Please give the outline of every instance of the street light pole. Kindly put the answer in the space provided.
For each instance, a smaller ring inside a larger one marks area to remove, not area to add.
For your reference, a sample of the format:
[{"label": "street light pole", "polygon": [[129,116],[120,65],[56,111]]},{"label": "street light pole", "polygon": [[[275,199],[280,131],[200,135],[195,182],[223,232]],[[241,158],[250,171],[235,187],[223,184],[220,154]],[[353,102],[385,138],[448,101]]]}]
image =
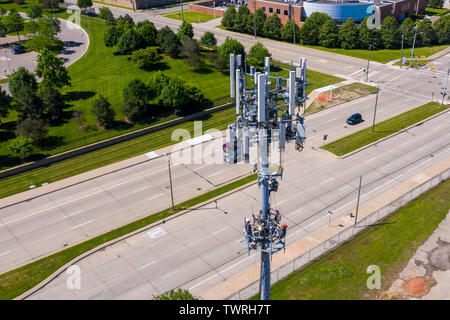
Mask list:
[{"label": "street light pole", "polygon": [[417,28],[415,28],[414,39],[413,38],[413,43],[411,51],[410,66],[412,65],[412,62],[414,50],[416,38],[417,32]]},{"label": "street light pole", "polygon": [[372,128],[372,132],[374,132],[374,127],[376,118],[377,104],[378,100],[378,96],[380,89],[380,87],[379,87],[376,93],[376,98],[374,111],[373,122]]},{"label": "street light pole", "polygon": [[173,191],[172,178],[171,173],[171,169],[170,158],[166,155],[168,154],[164,153],[168,161],[168,165],[169,177],[170,186],[171,198],[172,210],[174,210],[174,204]]},{"label": "street light pole", "polygon": [[370,52],[371,48],[373,45],[374,44],[370,44],[369,47],[368,58],[366,72],[366,81],[364,82],[368,82],[369,67],[370,57]]},{"label": "street light pole", "polygon": [[256,29],[256,0],[254,0],[253,5],[254,3],[254,36],[255,40],[257,38]]},{"label": "street light pole", "polygon": [[442,99],[441,103],[443,106],[444,102],[444,99],[446,95],[448,80],[449,75],[450,73],[450,69],[448,69],[445,83],[442,93]]},{"label": "street light pole", "polygon": [[356,228],[358,216],[359,204],[360,200],[360,196],[362,181],[362,176],[360,176],[360,179],[358,193],[357,203],[356,212],[354,225]]},{"label": "street light pole", "polygon": [[402,68],[403,58],[403,51],[404,37],[405,27],[404,24],[402,29],[401,44],[401,55],[400,64],[400,68]]}]

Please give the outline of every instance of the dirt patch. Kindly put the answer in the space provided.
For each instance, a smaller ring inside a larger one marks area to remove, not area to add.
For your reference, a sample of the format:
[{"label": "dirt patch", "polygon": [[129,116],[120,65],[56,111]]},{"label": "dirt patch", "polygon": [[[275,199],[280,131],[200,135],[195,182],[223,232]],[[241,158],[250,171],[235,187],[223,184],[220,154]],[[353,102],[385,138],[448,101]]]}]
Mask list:
[{"label": "dirt patch", "polygon": [[443,271],[450,270],[450,243],[448,243],[440,239],[438,241],[439,247],[435,248],[429,255],[429,260],[432,266],[437,270]]},{"label": "dirt patch", "polygon": [[421,277],[416,277],[404,283],[403,288],[410,294],[415,297],[420,297],[428,293],[430,289],[428,283]]},{"label": "dirt patch", "polygon": [[363,96],[367,95],[376,91],[377,89],[374,87],[360,83],[353,83],[334,89],[331,92],[329,91],[322,92],[319,96],[308,108],[305,113],[306,114],[314,112],[331,107],[332,106],[346,102],[348,102]]}]

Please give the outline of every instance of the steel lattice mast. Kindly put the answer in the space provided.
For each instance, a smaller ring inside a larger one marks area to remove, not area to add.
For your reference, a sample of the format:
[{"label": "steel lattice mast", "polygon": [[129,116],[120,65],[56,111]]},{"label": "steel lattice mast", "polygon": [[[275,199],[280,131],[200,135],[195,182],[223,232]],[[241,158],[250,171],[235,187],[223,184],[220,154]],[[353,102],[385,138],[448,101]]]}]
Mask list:
[{"label": "steel lattice mast", "polygon": [[[255,161],[254,167],[258,174],[258,184],[261,189],[261,209],[258,217],[253,216],[253,225],[246,218],[245,225],[245,235],[246,245],[249,251],[259,246],[261,251],[260,298],[264,300],[270,300],[270,260],[273,253],[285,248],[285,237],[287,226],[280,223],[281,217],[278,209],[273,211],[270,206],[270,192],[277,192],[278,186],[277,177],[282,177],[283,171],[281,152],[285,149],[286,142],[295,141],[295,149],[301,151],[306,138],[305,133],[304,118],[295,112],[296,106],[302,104],[307,100],[305,87],[309,84],[306,80],[306,59],[302,58],[296,70],[289,71],[289,77],[271,76],[270,71],[270,58],[266,57],[264,61],[264,68],[262,72],[258,72],[252,65],[247,73],[246,62],[242,63],[242,56],[231,54],[230,59],[230,95],[235,101],[237,121],[228,126],[228,140],[224,146],[225,160],[229,163],[246,162]],[[270,171],[271,158],[278,154],[279,149],[278,169],[274,173]],[[247,78],[253,79],[253,88],[249,89],[247,85]],[[255,159],[251,159],[252,150],[257,150]]]}]

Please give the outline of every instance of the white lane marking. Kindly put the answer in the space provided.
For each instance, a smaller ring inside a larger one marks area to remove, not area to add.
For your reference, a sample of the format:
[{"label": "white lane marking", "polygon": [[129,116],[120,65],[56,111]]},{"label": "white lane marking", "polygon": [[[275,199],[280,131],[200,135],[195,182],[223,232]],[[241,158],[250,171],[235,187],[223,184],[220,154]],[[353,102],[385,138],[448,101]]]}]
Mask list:
[{"label": "white lane marking", "polygon": [[399,145],[402,146],[409,143],[409,141],[407,141],[401,144]]},{"label": "white lane marking", "polygon": [[213,275],[204,280],[194,285],[187,290],[191,290],[210,280],[215,277],[217,276],[215,275]]},{"label": "white lane marking", "polygon": [[176,270],[170,273],[165,275],[166,276],[161,277],[161,279],[165,279],[169,277],[178,272],[178,270]]},{"label": "white lane marking", "polygon": [[211,234],[214,235],[215,235],[225,230],[226,229],[228,228],[226,227],[224,227],[222,228],[217,231]]},{"label": "white lane marking", "polygon": [[324,217],[320,218],[306,226],[303,228],[307,228],[317,223],[322,219],[324,219],[322,218]]},{"label": "white lane marking", "polygon": [[90,220],[86,222],[76,225],[76,227],[81,227],[90,223],[94,221],[94,219],[93,219],[91,220]]},{"label": "white lane marking", "polygon": [[147,200],[151,200],[161,196],[165,194],[163,193],[156,195],[147,199]]},{"label": "white lane marking", "polygon": [[153,261],[137,268],[137,270],[141,270],[157,262],[155,261],[157,260]]},{"label": "white lane marking", "polygon": [[320,184],[328,183],[327,182],[332,180],[333,179],[335,178],[333,177],[331,177],[327,179]]},{"label": "white lane marking", "polygon": [[364,163],[367,163],[372,161],[376,159],[376,157],[374,157],[370,159],[365,161]]},{"label": "white lane marking", "polygon": [[184,141],[187,143],[191,145],[191,146],[205,142],[213,139],[213,137],[209,134],[204,134],[206,135],[198,136],[197,137]]},{"label": "white lane marking", "polygon": [[2,253],[1,252],[0,257],[3,256],[4,256],[10,253],[12,251],[7,251]]},{"label": "white lane marking", "polygon": [[238,265],[243,262],[255,256],[255,254],[250,255],[249,257],[245,258],[238,262],[225,269],[219,272],[222,273],[223,273]]},{"label": "white lane marking", "polygon": [[392,165],[390,164],[388,164],[380,168],[382,169],[386,168]]},{"label": "white lane marking", "polygon": [[83,212],[82,210],[78,210],[74,212],[66,216],[71,217],[77,215]]},{"label": "white lane marking", "polygon": [[154,229],[148,232],[147,231],[147,235],[153,239],[155,239],[168,233],[167,232],[167,231],[160,227],[158,227]]},{"label": "white lane marking", "polygon": [[149,188],[151,186],[146,186],[141,188],[140,188],[131,192],[133,194],[144,190]]},{"label": "white lane marking", "polygon": [[217,172],[207,177],[208,179],[212,177],[220,174],[224,172],[222,171],[218,171],[220,172]]},{"label": "white lane marking", "polygon": [[339,191],[340,191],[349,187],[349,185],[345,185],[343,186],[336,190]]},{"label": "white lane marking", "polygon": [[293,212],[289,214],[289,216],[293,215],[305,209],[306,208],[301,207],[303,208],[298,209]]}]

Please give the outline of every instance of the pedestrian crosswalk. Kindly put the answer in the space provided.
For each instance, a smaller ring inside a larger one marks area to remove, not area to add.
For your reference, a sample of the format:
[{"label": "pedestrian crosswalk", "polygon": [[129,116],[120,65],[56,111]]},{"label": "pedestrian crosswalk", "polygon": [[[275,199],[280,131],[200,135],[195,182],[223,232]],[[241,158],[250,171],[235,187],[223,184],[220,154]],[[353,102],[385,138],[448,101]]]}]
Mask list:
[{"label": "pedestrian crosswalk", "polygon": [[166,234],[168,232],[161,227],[157,227],[147,232],[147,234],[150,238],[155,239]]}]

